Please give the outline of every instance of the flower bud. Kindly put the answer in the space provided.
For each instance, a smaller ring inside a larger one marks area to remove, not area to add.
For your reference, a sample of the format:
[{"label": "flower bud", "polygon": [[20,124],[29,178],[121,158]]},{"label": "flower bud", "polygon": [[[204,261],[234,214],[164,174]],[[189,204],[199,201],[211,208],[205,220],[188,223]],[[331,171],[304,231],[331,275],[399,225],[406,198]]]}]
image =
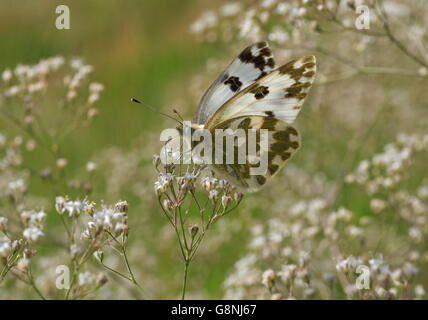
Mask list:
[{"label": "flower bud", "polygon": [[107,277],[104,273],[100,273],[100,275],[99,273],[96,279],[96,286],[99,287],[103,286],[104,284],[108,282],[108,278]]},{"label": "flower bud", "polygon": [[222,204],[225,209],[228,205],[229,205],[232,200],[233,199],[229,196],[223,195],[222,198]]},{"label": "flower bud", "polygon": [[115,209],[120,212],[126,213],[128,210],[128,205],[127,201],[121,201],[115,204]]},{"label": "flower bud", "polygon": [[103,261],[104,255],[103,251],[99,250],[96,250],[93,254],[95,258],[101,262]]},{"label": "flower bud", "polygon": [[242,200],[243,196],[244,195],[240,192],[235,192],[234,197],[234,198],[236,202],[240,202]]},{"label": "flower bud", "polygon": [[195,224],[190,226],[189,227],[189,232],[192,238],[194,238],[197,234],[199,229],[197,225]]},{"label": "flower bud", "polygon": [[67,160],[63,158],[59,158],[58,160],[57,158],[56,164],[59,169],[63,169],[65,168],[67,164]]},{"label": "flower bud", "polygon": [[196,236],[199,230],[199,227],[195,224],[194,224],[190,226],[189,229],[190,236],[193,238]]},{"label": "flower bud", "polygon": [[5,231],[6,229],[7,224],[8,220],[8,219],[4,217],[0,217],[0,231]]}]

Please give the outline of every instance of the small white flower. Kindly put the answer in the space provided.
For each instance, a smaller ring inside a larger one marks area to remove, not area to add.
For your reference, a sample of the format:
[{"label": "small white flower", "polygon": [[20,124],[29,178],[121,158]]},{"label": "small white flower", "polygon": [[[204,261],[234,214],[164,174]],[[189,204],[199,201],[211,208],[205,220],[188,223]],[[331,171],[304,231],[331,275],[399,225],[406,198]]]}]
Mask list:
[{"label": "small white flower", "polygon": [[0,257],[4,258],[8,256],[11,250],[10,240],[9,242],[8,238],[6,241],[1,241],[0,239]]},{"label": "small white flower", "polygon": [[71,60],[70,62],[70,66],[74,69],[80,69],[83,65],[83,61],[80,59],[76,59],[78,58]]},{"label": "small white flower", "polygon": [[425,295],[425,291],[424,287],[420,284],[419,284],[415,286],[415,295],[419,298],[423,297]]},{"label": "small white flower", "polygon": [[46,87],[45,83],[41,81],[35,83],[29,84],[28,89],[29,92],[32,93],[38,92],[44,90]]},{"label": "small white flower", "polygon": [[3,71],[2,76],[2,80],[5,82],[9,82],[12,78],[12,71],[9,69],[7,69]]},{"label": "small white flower", "polygon": [[99,100],[99,93],[91,93],[88,99],[88,104],[91,105],[95,103],[95,102]]},{"label": "small white flower", "polygon": [[6,230],[8,219],[5,217],[0,216],[0,231],[2,231]]},{"label": "small white flower", "polygon": [[346,273],[357,268],[358,266],[362,264],[362,261],[360,257],[356,258],[351,255],[352,256],[348,256],[347,258],[340,261],[336,264],[336,267],[337,271],[344,272]]},{"label": "small white flower", "polygon": [[374,213],[378,214],[379,213],[385,209],[387,205],[387,202],[383,200],[374,198],[370,200],[370,206]]},{"label": "small white flower", "polygon": [[31,241],[36,241],[38,240],[40,236],[44,236],[44,234],[39,228],[32,226],[33,227],[26,228],[23,233],[24,238]]},{"label": "small white flower", "polygon": [[228,3],[224,5],[220,8],[220,12],[223,16],[228,17],[233,16],[239,13],[242,7],[240,3],[238,2],[231,2],[233,3]]},{"label": "small white flower", "polygon": [[92,286],[95,280],[95,276],[91,273],[89,271],[85,271],[85,272],[79,274],[78,278],[79,286]]},{"label": "small white flower", "polygon": [[17,86],[12,86],[5,90],[4,95],[6,97],[12,97],[18,94],[19,92],[19,87]]},{"label": "small white flower", "polygon": [[271,288],[273,284],[273,282],[275,278],[275,272],[271,269],[267,269],[269,270],[265,270],[262,275],[262,284],[264,284],[267,288]]},{"label": "small white flower", "polygon": [[17,268],[21,271],[24,272],[28,271],[30,263],[30,260],[26,258],[23,258],[19,260],[17,264]]},{"label": "small white flower", "polygon": [[88,172],[92,172],[96,170],[97,165],[93,162],[88,162],[86,165],[86,169]]},{"label": "small white flower", "polygon": [[403,267],[403,271],[406,276],[411,277],[412,277],[418,274],[419,270],[415,265],[409,262],[405,262]]},{"label": "small white flower", "polygon": [[67,211],[70,217],[74,215],[79,215],[82,209],[83,211],[85,204],[85,203],[81,201],[77,200],[75,201],[68,201],[64,203],[64,211]]},{"label": "small white flower", "polygon": [[76,244],[72,244],[70,247],[70,254],[73,259],[81,252],[81,248]]},{"label": "small white flower", "polygon": [[90,83],[89,87],[89,91],[92,93],[98,93],[104,90],[104,86],[103,84],[94,82],[95,83]]},{"label": "small white flower", "polygon": [[57,198],[56,196],[56,200],[55,207],[56,211],[61,215],[64,213],[65,209],[65,205],[66,201],[64,197],[58,196]]},{"label": "small white flower", "polygon": [[410,238],[412,238],[415,242],[419,242],[421,241],[423,236],[421,231],[417,228],[414,227],[409,229],[409,234]]}]

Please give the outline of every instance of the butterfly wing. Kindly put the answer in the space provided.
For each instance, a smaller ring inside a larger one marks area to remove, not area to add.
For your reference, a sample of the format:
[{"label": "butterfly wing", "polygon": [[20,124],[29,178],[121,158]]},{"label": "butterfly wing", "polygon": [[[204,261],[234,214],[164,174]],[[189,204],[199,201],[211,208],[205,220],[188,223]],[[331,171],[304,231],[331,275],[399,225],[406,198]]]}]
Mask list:
[{"label": "butterfly wing", "polygon": [[[255,130],[256,135],[255,143],[256,157],[260,160],[254,164],[254,159],[252,160],[247,157],[245,163],[240,164],[237,160],[241,151],[246,155],[250,154],[245,148],[239,149],[239,143],[235,144],[233,148],[234,159],[233,163],[228,163],[225,150],[225,144],[216,139],[214,150],[222,150],[219,156],[215,156],[212,162],[211,167],[217,175],[227,180],[243,191],[248,192],[253,192],[258,190],[262,187],[274,176],[278,173],[281,168],[294,154],[298,149],[300,145],[300,137],[298,132],[295,128],[280,120],[271,117],[261,116],[241,116],[220,123],[211,130],[213,138],[216,129],[229,130],[235,133],[237,129],[243,129],[246,134],[245,140],[250,144],[251,138],[247,137],[251,129]],[[267,138],[260,135],[262,129],[267,129]]]},{"label": "butterfly wing", "polygon": [[260,42],[249,46],[242,51],[238,56],[214,82],[205,93],[201,100],[194,119],[195,124],[203,124],[229,99],[261,77],[267,74],[273,70],[275,65],[271,50],[266,42]]},{"label": "butterfly wing", "polygon": [[314,56],[307,56],[294,60],[276,69],[258,80],[232,97],[212,115],[204,126],[209,129],[228,119],[245,116],[265,116],[279,119],[288,123],[292,123],[298,114],[312,84],[314,80],[316,71],[316,61]]}]

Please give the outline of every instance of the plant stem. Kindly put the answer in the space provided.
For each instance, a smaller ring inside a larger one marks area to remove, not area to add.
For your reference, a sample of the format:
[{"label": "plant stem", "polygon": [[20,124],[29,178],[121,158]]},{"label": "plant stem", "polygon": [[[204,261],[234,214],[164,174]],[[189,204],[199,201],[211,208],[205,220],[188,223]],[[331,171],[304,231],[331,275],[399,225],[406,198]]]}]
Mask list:
[{"label": "plant stem", "polygon": [[132,282],[142,291],[142,289],[141,287],[136,280],[132,271],[127,257],[125,248],[122,245],[123,258],[124,256],[125,263],[130,276]]},{"label": "plant stem", "polygon": [[188,270],[190,262],[190,260],[186,259],[185,264],[184,273],[183,282],[182,291],[182,295],[181,299],[184,300],[186,291],[187,279]]}]

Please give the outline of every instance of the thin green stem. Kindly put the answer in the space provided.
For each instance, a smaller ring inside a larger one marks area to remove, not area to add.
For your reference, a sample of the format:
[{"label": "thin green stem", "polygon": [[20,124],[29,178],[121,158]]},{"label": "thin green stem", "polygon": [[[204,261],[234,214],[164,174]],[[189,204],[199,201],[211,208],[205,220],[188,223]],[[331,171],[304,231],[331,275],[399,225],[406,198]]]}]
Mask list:
[{"label": "thin green stem", "polygon": [[184,300],[186,291],[187,281],[188,270],[189,268],[190,260],[186,259],[185,264],[183,280],[182,290],[182,294],[181,299]]}]

